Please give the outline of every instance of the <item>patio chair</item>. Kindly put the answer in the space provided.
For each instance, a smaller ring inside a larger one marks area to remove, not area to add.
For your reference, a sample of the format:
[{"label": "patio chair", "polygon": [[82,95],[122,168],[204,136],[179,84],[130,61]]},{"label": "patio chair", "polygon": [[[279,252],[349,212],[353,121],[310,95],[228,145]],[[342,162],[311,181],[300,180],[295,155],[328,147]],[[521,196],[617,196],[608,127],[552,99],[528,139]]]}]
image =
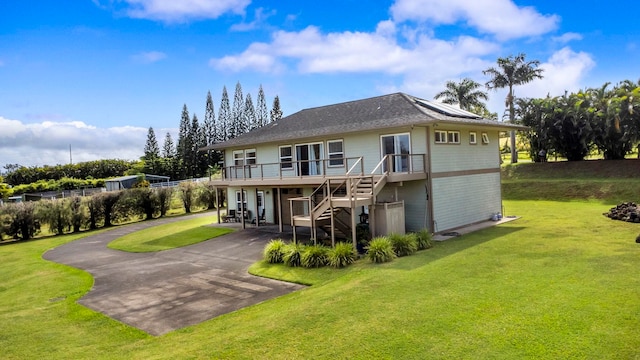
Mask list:
[{"label": "patio chair", "polygon": [[227,214],[224,219],[224,222],[236,222],[236,210],[234,209],[229,209],[227,212]]},{"label": "patio chair", "polygon": [[[262,225],[266,223],[265,214],[265,209],[262,209],[260,217],[258,218],[259,224],[260,225]],[[251,222],[252,224],[256,224],[256,220],[254,217]]]}]

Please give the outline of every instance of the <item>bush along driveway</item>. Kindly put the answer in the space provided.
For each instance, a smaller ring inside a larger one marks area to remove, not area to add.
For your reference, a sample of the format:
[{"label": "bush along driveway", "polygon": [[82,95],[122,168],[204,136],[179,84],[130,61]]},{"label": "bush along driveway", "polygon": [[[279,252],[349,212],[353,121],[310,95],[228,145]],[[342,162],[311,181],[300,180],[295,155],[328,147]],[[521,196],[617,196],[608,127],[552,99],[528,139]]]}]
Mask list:
[{"label": "bush along driveway", "polygon": [[177,218],[170,218],[124,226],[72,242],[51,250],[43,255],[44,259],[68,265],[88,271],[95,279],[93,288],[79,300],[80,304],[153,335],[161,335],[170,331],[198,323],[299,289],[304,286],[249,275],[246,268],[261,258],[263,247],[274,235],[250,228],[186,247],[150,253],[129,253],[107,248],[108,243],[119,237],[144,228],[200,216],[213,216],[209,213]]}]

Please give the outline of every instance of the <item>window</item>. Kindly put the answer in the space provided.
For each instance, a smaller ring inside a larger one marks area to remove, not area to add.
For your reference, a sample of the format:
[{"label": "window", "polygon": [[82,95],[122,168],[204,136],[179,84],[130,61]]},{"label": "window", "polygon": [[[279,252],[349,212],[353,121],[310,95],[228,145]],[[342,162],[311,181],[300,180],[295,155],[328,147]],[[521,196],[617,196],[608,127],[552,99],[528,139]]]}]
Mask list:
[{"label": "window", "polygon": [[242,209],[247,210],[247,192],[245,191],[242,192],[243,196],[242,200],[240,195],[241,193],[240,191],[236,191],[236,211],[238,212],[242,210]]},{"label": "window", "polygon": [[237,151],[233,151],[233,155],[234,163],[235,166],[243,166],[244,164],[244,151],[240,150],[235,150]]},{"label": "window", "polygon": [[280,168],[284,170],[287,169],[293,169],[292,159],[292,147],[293,146],[290,145],[286,146],[281,146],[279,147],[280,155]]},{"label": "window", "polygon": [[488,134],[483,132],[481,135],[482,137],[482,143],[485,144],[489,144],[489,139]]},{"label": "window", "polygon": [[459,144],[460,142],[460,132],[458,131],[454,131],[436,130],[435,133],[435,143],[440,144],[444,144],[448,143],[453,144]]},{"label": "window", "polygon": [[447,131],[437,130],[435,132],[435,143],[447,143]]},{"label": "window", "polygon": [[447,141],[448,143],[459,144],[460,142],[460,132],[458,131],[448,131],[447,134]]},{"label": "window", "polygon": [[344,166],[344,159],[343,140],[334,140],[332,141],[327,141],[327,149],[329,161],[329,166]]},{"label": "window", "polygon": [[475,132],[470,132],[469,135],[469,143],[472,144],[477,144],[477,133]]},{"label": "window", "polygon": [[254,149],[247,149],[249,150],[245,150],[244,157],[245,155],[245,164],[250,165],[255,165],[256,163],[256,150]]}]

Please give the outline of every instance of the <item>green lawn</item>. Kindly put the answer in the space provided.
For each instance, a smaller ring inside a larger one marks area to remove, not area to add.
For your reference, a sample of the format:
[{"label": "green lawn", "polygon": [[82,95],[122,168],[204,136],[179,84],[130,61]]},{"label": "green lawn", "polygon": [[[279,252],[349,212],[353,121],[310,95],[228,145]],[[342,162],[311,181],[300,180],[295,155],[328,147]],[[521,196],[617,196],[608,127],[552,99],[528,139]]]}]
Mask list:
[{"label": "green lawn", "polygon": [[640,357],[640,289],[640,246],[633,241],[640,230],[640,225],[613,221],[601,215],[612,205],[598,202],[505,201],[506,213],[523,216],[519,220],[442,243],[429,250],[382,265],[376,265],[361,261],[346,269],[333,272],[328,269],[313,270],[253,265],[253,272],[314,284],[306,289],[158,337],[153,337],[87,309],[74,302],[92,286],[91,276],[81,271],[42,260],[41,255],[45,250],[72,240],[75,235],[0,246],[0,347],[3,359],[81,359],[288,358],[390,358],[464,358],[627,359]]},{"label": "green lawn", "polygon": [[156,226],[152,227],[123,236],[115,240],[108,245],[109,248],[131,252],[147,252],[160,251],[190,245],[220,236],[234,231],[235,229],[212,226],[212,217],[204,217]]}]

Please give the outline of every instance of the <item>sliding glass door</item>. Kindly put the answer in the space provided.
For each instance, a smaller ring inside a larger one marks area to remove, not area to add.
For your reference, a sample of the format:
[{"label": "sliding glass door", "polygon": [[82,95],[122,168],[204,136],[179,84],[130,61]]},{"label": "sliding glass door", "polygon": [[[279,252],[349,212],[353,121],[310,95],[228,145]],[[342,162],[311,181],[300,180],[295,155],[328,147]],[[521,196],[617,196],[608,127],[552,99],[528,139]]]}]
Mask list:
[{"label": "sliding glass door", "polygon": [[322,147],[322,143],[313,143],[311,144],[304,144],[296,145],[296,153],[297,171],[299,176],[314,175],[322,175],[322,161],[321,161],[323,152]]},{"label": "sliding glass door", "polygon": [[397,134],[381,136],[381,142],[382,156],[391,155],[388,162],[384,162],[384,171],[399,172],[409,172],[410,168],[410,161],[409,157],[410,151],[410,137],[408,133],[403,134]]}]

